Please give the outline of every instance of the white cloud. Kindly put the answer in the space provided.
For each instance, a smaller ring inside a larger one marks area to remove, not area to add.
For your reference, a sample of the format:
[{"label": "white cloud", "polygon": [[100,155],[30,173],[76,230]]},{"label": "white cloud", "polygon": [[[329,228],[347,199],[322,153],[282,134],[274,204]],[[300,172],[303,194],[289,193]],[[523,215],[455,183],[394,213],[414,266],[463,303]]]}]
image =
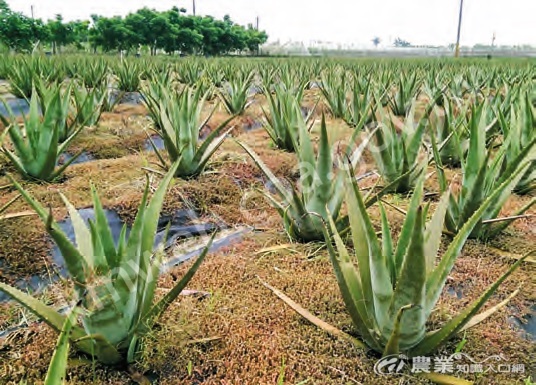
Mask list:
[{"label": "white cloud", "polygon": [[[210,14],[220,18],[228,13],[235,22],[242,24],[254,23],[256,17],[260,16],[260,27],[268,32],[270,39],[309,41],[320,40],[345,43],[368,44],[374,36],[380,36],[385,43],[399,37],[416,44],[448,44],[455,41],[458,14],[459,0],[378,0],[374,1],[356,0],[332,0],[328,1],[308,0],[196,0],[197,14]],[[465,0],[462,44],[490,43],[494,32],[497,37],[496,44],[536,44],[536,29],[534,22],[536,0]],[[94,0],[90,1],[70,0],[7,0],[10,8],[30,15],[30,8],[33,3],[35,16],[46,19],[51,18],[57,13],[61,13],[66,20],[87,19],[93,13],[107,16],[127,14],[144,6],[161,10],[169,9],[174,5],[192,10],[192,0]]]}]

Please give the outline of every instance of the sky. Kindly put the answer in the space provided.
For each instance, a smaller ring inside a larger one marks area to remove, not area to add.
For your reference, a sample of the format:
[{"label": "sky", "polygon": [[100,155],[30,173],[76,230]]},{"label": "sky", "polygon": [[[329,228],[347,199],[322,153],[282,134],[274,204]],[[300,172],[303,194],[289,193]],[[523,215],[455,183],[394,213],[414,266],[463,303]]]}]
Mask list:
[{"label": "sky", "polygon": [[[221,19],[226,13],[238,24],[254,23],[258,15],[260,22],[260,28],[268,32],[270,41],[301,41],[307,44],[313,41],[324,41],[361,46],[372,45],[371,40],[376,36],[381,38],[383,46],[390,45],[395,38],[399,37],[416,45],[446,45],[455,42],[458,22],[459,0],[282,0],[196,0],[196,15],[212,15]],[[496,38],[495,45],[511,45],[530,44],[536,46],[536,0],[465,0],[461,45],[490,44],[495,33]],[[174,6],[183,7],[191,14],[193,0],[68,0],[6,0],[11,9],[30,15],[31,4],[36,18],[49,19],[60,12],[65,20],[88,19],[92,13],[106,16],[125,15],[145,6],[159,10],[167,10]]]}]

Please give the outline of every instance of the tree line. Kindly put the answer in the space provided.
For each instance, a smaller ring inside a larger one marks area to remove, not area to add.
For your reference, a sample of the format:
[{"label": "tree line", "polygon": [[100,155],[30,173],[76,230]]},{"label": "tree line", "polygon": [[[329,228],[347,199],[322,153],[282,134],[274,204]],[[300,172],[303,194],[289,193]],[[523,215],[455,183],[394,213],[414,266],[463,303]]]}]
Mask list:
[{"label": "tree line", "polygon": [[34,19],[11,10],[5,0],[0,0],[0,42],[12,50],[19,52],[29,52],[39,43],[50,47],[53,53],[61,52],[64,47],[69,46],[79,50],[89,50],[106,53],[116,51],[137,52],[142,47],[147,47],[152,56],[160,49],[167,53],[195,54],[210,56],[221,55],[238,52],[256,53],[259,45],[265,43],[268,37],[265,31],[259,31],[250,24],[246,27],[234,23],[227,14],[221,21],[211,16],[194,16],[185,14],[186,9],[174,7],[170,10],[161,12],[147,8],[141,9],[124,17],[119,16],[109,17],[91,15],[91,20],[81,20],[65,22],[60,14],[56,15],[55,19],[45,22],[40,19]]}]

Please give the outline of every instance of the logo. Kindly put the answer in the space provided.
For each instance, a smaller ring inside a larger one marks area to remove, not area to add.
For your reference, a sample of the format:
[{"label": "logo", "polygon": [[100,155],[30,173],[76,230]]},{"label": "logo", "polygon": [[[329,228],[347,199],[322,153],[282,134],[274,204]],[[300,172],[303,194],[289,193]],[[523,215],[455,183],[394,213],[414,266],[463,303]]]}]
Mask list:
[{"label": "logo", "polygon": [[493,373],[512,373],[523,374],[525,370],[524,364],[509,363],[507,358],[501,355],[496,355],[490,356],[480,361],[476,360],[464,353],[456,353],[450,356],[438,356],[434,357],[420,356],[409,358],[405,355],[401,354],[390,355],[382,358],[375,363],[374,370],[375,373],[381,376],[402,374],[405,370],[408,367],[411,373],[440,373],[444,374]]},{"label": "logo", "polygon": [[409,360],[408,357],[402,354],[397,354],[384,357],[375,363],[374,372],[380,375],[393,375],[402,373],[404,368],[408,365]]}]

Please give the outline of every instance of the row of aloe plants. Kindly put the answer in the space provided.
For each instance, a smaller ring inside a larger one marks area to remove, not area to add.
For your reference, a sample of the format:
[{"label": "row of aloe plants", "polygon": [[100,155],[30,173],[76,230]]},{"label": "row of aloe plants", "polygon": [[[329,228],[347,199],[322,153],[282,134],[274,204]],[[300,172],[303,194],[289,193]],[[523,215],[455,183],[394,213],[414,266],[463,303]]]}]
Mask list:
[{"label": "row of aloe plants", "polygon": [[[293,238],[304,241],[326,239],[343,298],[361,337],[368,346],[385,355],[403,350],[415,355],[424,354],[435,349],[469,322],[497,287],[521,262],[517,263],[478,300],[440,330],[425,335],[425,323],[436,303],[447,276],[465,241],[481,223],[485,213],[498,204],[529,170],[534,141],[521,148],[518,154],[509,164],[496,154],[492,162],[507,170],[506,177],[490,188],[480,201],[472,204],[476,208],[452,234],[453,240],[438,265],[434,264],[444,224],[448,227],[452,194],[445,191],[431,223],[424,225],[428,206],[422,207],[422,168],[408,167],[399,172],[378,194],[363,198],[352,170],[364,147],[345,152],[350,161],[347,172],[343,168],[344,160],[337,160],[331,155],[325,121],[321,123],[319,151],[316,157],[308,134],[307,123],[296,103],[291,103],[295,121],[298,134],[290,137],[300,161],[300,190],[287,191],[247,146],[242,145],[274,183],[283,201],[272,200],[284,220],[286,229]],[[163,164],[169,171],[150,204],[145,208],[147,189],[136,220],[140,228],[127,240],[124,236],[116,248],[111,241],[104,218],[84,230],[72,206],[67,202],[80,239],[93,239],[90,243],[81,242],[75,247],[65,239],[46,211],[13,180],[14,184],[47,224],[47,229],[71,262],[69,270],[79,288],[80,307],[98,311],[85,313],[82,319],[83,328],[76,329],[73,320],[43,308],[31,297],[5,286],[0,287],[47,320],[63,336],[70,335],[72,343],[80,350],[106,363],[131,362],[139,351],[139,341],[148,330],[144,325],[154,320],[169,303],[153,305],[154,278],[158,270],[159,250],[153,251],[153,219],[158,217],[164,193],[173,175],[186,176],[199,175],[206,163],[200,162],[194,173],[177,174],[183,156],[195,159],[201,148],[197,148],[200,92],[188,89],[175,96],[160,85],[146,92],[146,100],[154,120],[157,132],[170,144],[165,146],[174,164]],[[397,188],[400,179],[413,174],[415,190],[398,243],[394,248],[387,218],[382,207],[382,238],[380,242],[373,228],[366,208],[379,200],[382,194]],[[460,157],[474,170],[464,172],[473,181],[485,178],[491,151],[487,147],[486,124],[482,125],[485,103],[472,111],[468,151]],[[109,285],[97,285],[92,296],[82,289],[89,278],[94,278],[96,271],[111,279]],[[350,231],[356,253],[355,257],[350,256],[339,233]],[[117,313],[117,304],[105,301],[110,291],[116,294],[119,303],[133,311]],[[390,120],[370,131],[368,140],[371,144],[383,127],[394,128]],[[216,134],[202,152],[220,146],[222,138]],[[442,170],[437,143],[432,138],[432,146],[438,170]],[[133,280],[140,290],[135,296],[125,286]],[[344,199],[349,208],[347,216],[340,217],[340,209]],[[416,130],[420,137],[425,125],[421,118]],[[340,171],[332,178],[334,162],[338,164]],[[94,193],[94,204],[99,212],[100,202]],[[421,144],[412,134],[407,142]],[[509,115],[518,123],[519,111]],[[507,118],[502,114],[501,123],[504,131]],[[406,124],[402,130],[415,130],[414,126]],[[157,255],[156,262],[142,255]],[[504,148],[514,140],[506,136]],[[124,332],[119,334],[117,322],[121,322]],[[408,157],[403,144],[401,157]],[[136,250],[134,258],[127,250]],[[178,296],[180,288],[172,292]]]}]

